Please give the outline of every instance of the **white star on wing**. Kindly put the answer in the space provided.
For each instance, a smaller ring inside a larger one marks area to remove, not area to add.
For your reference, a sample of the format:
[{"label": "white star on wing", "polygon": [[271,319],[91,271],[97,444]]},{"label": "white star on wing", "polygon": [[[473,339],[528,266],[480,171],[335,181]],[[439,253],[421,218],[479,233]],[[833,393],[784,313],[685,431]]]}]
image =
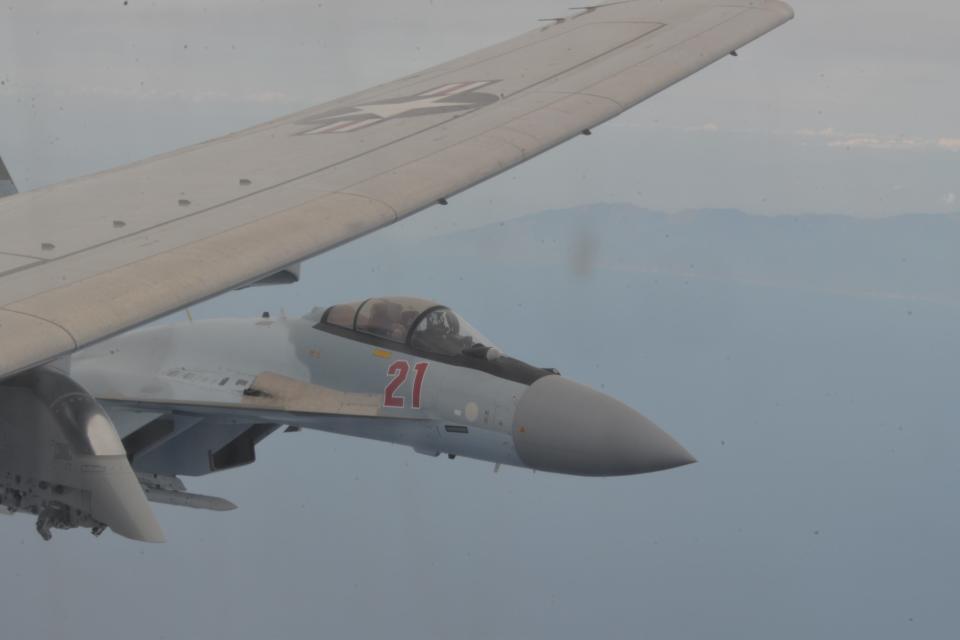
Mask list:
[{"label": "white star on wing", "polygon": [[358,106],[356,110],[364,114],[370,114],[385,119],[397,116],[409,112],[423,109],[455,107],[463,107],[467,108],[476,106],[473,102],[449,102],[450,96],[439,95],[420,98],[415,100],[397,103],[383,103]]}]

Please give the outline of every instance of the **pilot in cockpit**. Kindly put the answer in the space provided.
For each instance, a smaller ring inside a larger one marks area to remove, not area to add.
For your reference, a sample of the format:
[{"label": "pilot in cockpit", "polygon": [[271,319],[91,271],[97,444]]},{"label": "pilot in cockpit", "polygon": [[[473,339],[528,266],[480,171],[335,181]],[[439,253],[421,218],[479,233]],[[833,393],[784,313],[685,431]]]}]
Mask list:
[{"label": "pilot in cockpit", "polygon": [[429,351],[451,355],[459,354],[465,346],[469,346],[460,334],[459,320],[454,313],[447,309],[436,309],[425,316],[414,333],[414,342],[416,346]]},{"label": "pilot in cockpit", "polygon": [[406,297],[371,298],[364,301],[338,305],[328,308],[323,314],[318,329],[322,325],[331,326],[377,337],[399,343],[407,343],[413,348],[432,354],[458,356],[462,354],[487,356],[491,349],[499,353],[491,344],[468,323],[452,310],[428,300]]}]

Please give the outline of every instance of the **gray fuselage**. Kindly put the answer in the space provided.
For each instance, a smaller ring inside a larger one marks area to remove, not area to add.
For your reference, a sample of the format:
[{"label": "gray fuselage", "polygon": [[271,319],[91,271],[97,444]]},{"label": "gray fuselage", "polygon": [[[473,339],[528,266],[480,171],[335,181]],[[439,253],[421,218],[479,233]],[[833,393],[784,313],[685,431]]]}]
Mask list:
[{"label": "gray fuselage", "polygon": [[555,374],[504,357],[492,364],[481,355],[454,357],[419,352],[409,345],[393,344],[343,330],[326,330],[316,316],[291,319],[238,319],[208,320],[136,330],[75,354],[70,374],[108,409],[122,438],[137,430],[156,415],[180,410],[295,426],[404,444],[430,456],[445,453],[503,464],[581,475],[621,475],[665,469],[693,462],[692,456],[648,419],[614,399]]}]

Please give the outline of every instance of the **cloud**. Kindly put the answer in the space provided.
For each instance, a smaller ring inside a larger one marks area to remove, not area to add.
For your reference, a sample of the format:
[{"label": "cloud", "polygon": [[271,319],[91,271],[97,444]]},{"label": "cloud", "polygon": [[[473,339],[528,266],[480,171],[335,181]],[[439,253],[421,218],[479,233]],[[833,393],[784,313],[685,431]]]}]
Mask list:
[{"label": "cloud", "polygon": [[956,204],[957,200],[957,193],[951,192],[944,195],[941,199],[943,203],[949,206]]},{"label": "cloud", "polygon": [[841,131],[832,127],[822,128],[805,128],[789,131],[741,129],[724,129],[714,123],[709,123],[700,126],[685,128],[689,132],[697,132],[706,131],[711,132],[726,131],[730,133],[749,134],[769,134],[821,141],[829,147],[834,148],[878,150],[942,150],[960,152],[960,138],[948,137],[933,138],[918,136]]},{"label": "cloud", "polygon": [[946,149],[956,151],[960,151],[960,138],[941,138],[936,141],[939,147]]},{"label": "cloud", "polygon": [[802,129],[791,132],[794,136],[824,140],[828,147],[854,149],[891,150],[937,150],[960,151],[960,138],[941,137],[937,138],[931,138],[915,136],[839,131],[833,128]]},{"label": "cloud", "polygon": [[917,138],[894,137],[894,138],[875,135],[855,135],[847,137],[843,136],[828,141],[827,145],[831,147],[854,148],[883,150],[914,149],[931,146],[929,141]]},{"label": "cloud", "polygon": [[[708,122],[700,125],[683,127],[667,127],[687,133],[724,133],[738,135],[758,135],[800,139],[806,144],[817,142],[829,147],[842,149],[944,151],[960,152],[960,138],[943,136],[937,137],[926,137],[914,135],[844,131],[832,127],[820,128],[803,128],[791,130],[726,127],[714,122]],[[649,128],[653,126],[662,127],[656,123],[616,122],[611,126],[630,128]]]}]

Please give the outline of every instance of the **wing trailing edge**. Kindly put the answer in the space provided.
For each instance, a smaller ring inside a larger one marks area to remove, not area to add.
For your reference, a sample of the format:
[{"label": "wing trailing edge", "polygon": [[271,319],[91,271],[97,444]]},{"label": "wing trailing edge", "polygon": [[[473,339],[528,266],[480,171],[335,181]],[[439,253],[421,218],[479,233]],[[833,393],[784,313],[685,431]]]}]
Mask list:
[{"label": "wing trailing edge", "polygon": [[256,283],[293,265],[416,213],[503,172],[593,128],[760,37],[793,17],[791,8],[779,0],[632,0],[599,6],[505,42],[406,77],[243,131],[127,166],[0,200],[4,232],[0,236],[0,377],[15,374],[219,294]]}]

